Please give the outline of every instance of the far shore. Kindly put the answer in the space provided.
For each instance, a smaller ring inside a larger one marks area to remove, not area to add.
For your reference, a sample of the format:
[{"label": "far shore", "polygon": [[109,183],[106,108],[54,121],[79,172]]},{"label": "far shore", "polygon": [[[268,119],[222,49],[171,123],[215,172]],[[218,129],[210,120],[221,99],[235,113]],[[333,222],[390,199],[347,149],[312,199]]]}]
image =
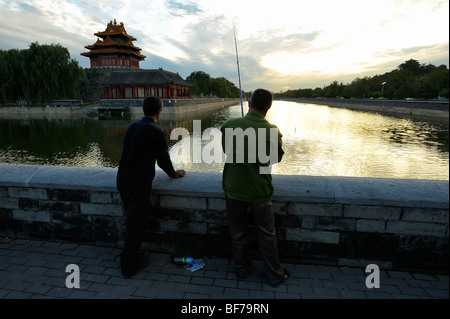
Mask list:
[{"label": "far shore", "polygon": [[411,101],[405,100],[374,100],[366,99],[362,100],[356,99],[333,99],[311,98],[280,98],[279,100],[289,101],[308,104],[324,105],[332,107],[336,107],[368,111],[377,111],[385,113],[400,114],[414,116],[425,116],[443,118],[449,118],[449,101],[419,101],[415,100]]},{"label": "far shore", "polygon": [[[337,99],[309,98],[279,98],[278,100],[335,107],[378,112],[416,116],[423,116],[441,118],[449,118],[449,101],[418,101],[396,100],[377,100]],[[74,106],[43,107],[39,106],[25,107],[27,106],[0,106],[0,117],[21,116],[25,116],[29,115],[34,116],[41,115],[56,116],[67,115],[84,116],[102,106],[103,103],[100,102]],[[178,110],[185,112],[187,108],[194,107],[197,111],[199,107],[204,107],[212,109],[216,109],[220,106],[227,106],[239,103],[239,99],[194,99],[189,99],[179,100],[179,106],[166,108],[171,113]]]}]

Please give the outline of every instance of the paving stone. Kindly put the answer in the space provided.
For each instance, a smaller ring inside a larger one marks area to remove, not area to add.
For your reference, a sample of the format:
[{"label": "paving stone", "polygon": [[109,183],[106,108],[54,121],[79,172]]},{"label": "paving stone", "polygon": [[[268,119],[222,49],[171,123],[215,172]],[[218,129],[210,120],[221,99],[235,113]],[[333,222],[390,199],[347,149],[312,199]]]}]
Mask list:
[{"label": "paving stone", "polygon": [[[291,264],[283,263],[283,267],[291,270],[291,276],[287,282],[275,288],[268,285],[262,272],[262,265],[260,261],[255,262],[251,273],[245,281],[237,279],[233,260],[218,258],[206,259],[207,265],[204,269],[192,273],[170,262],[169,254],[151,253],[148,266],[129,279],[124,279],[121,274],[117,257],[121,250],[115,248],[78,244],[29,240],[0,240],[0,299],[39,299],[43,298],[96,299],[144,299],[243,299],[265,300],[276,299],[449,299],[448,276],[444,274],[425,274],[391,270],[381,271],[380,276],[380,288],[367,288],[365,284],[366,274],[362,268],[338,267],[304,264]],[[70,289],[65,286],[65,281],[69,273],[65,272],[66,265],[76,263],[80,268],[80,289]]]},{"label": "paving stone", "polygon": [[89,265],[87,265],[87,266],[83,268],[83,272],[95,274],[102,274],[106,269],[105,267]]},{"label": "paving stone", "polygon": [[177,275],[169,275],[169,278],[167,280],[171,282],[182,283],[187,283],[191,281],[191,277],[187,276]]},{"label": "paving stone", "polygon": [[340,298],[343,299],[367,299],[367,296],[361,291],[351,291],[341,290],[340,293]]},{"label": "paving stone", "polygon": [[134,291],[133,295],[137,297],[150,298],[157,298],[159,291],[155,289],[150,288],[136,287],[138,288]]},{"label": "paving stone", "polygon": [[255,291],[261,291],[262,289],[262,284],[261,282],[247,281],[238,281],[238,288],[245,289],[247,289]]},{"label": "paving stone", "polygon": [[220,286],[225,287],[236,288],[237,286],[237,282],[236,280],[222,279],[219,278],[214,280],[214,286]]},{"label": "paving stone", "polygon": [[73,291],[71,289],[65,288],[53,287],[48,291],[47,296],[54,298],[62,298],[67,299],[71,295]]},{"label": "paving stone", "polygon": [[367,297],[369,299],[393,299],[393,297],[391,294],[374,291],[365,291],[364,293]]},{"label": "paving stone", "polygon": [[246,289],[227,288],[225,288],[223,296],[229,299],[245,299],[249,298],[249,291]]},{"label": "paving stone", "polygon": [[35,294],[45,295],[52,287],[50,286],[34,283],[24,289],[27,292]]},{"label": "paving stone", "polygon": [[117,286],[105,284],[106,283],[92,283],[88,288],[89,291],[101,292],[108,293],[115,287],[117,287]]},{"label": "paving stone", "polygon": [[323,299],[335,299],[340,297],[339,292],[337,289],[331,288],[313,287],[312,289],[314,294],[320,298]]},{"label": "paving stone", "polygon": [[218,297],[216,298],[223,296],[223,293],[225,288],[224,287],[206,286],[202,286],[199,286],[198,293],[206,294],[210,296],[211,298]]},{"label": "paving stone", "polygon": [[275,292],[269,291],[253,290],[249,289],[249,298],[254,299],[274,299],[275,297]]},{"label": "paving stone", "polygon": [[406,295],[426,296],[428,296],[428,295],[424,289],[415,287],[398,287],[401,292]]},{"label": "paving stone", "polygon": [[75,290],[74,290],[70,297],[72,299],[91,299],[95,297],[96,293],[97,292],[88,291],[77,289]]},{"label": "paving stone", "polygon": [[137,288],[136,287],[124,286],[114,286],[110,291],[110,293],[120,295],[132,296],[134,292],[135,292]]},{"label": "paving stone", "polygon": [[119,299],[119,297],[118,295],[104,292],[99,292],[92,298],[95,299],[103,299],[108,300],[115,299]]},{"label": "paving stone", "polygon": [[214,280],[213,278],[201,278],[193,277],[191,280],[191,284],[208,285],[212,285]]},{"label": "paving stone", "polygon": [[165,290],[167,289],[160,291],[157,298],[160,299],[183,299],[185,294],[184,292],[169,290]]},{"label": "paving stone", "polygon": [[428,295],[433,298],[445,299],[449,299],[449,292],[448,290],[436,289],[427,289],[426,287],[425,291],[429,294]]},{"label": "paving stone", "polygon": [[6,289],[16,291],[22,291],[26,289],[27,287],[31,285],[30,283],[18,281],[9,281],[8,283],[4,285],[4,289]]},{"label": "paving stone", "polygon": [[203,294],[190,293],[186,293],[184,297],[184,299],[208,299],[209,297],[209,295]]},{"label": "paving stone", "polygon": [[219,278],[227,278],[227,272],[221,271],[205,271],[204,277]]},{"label": "paving stone", "polygon": [[31,298],[32,294],[31,293],[15,291],[12,291],[3,298],[5,299],[26,299]]},{"label": "paving stone", "polygon": [[[287,284],[287,292],[289,293],[303,295],[311,295],[313,294],[312,287],[308,286],[298,285],[293,285]],[[284,291],[283,293],[285,293]]]},{"label": "paving stone", "polygon": [[275,299],[301,299],[301,295],[300,294],[290,293],[279,292],[275,292]]}]

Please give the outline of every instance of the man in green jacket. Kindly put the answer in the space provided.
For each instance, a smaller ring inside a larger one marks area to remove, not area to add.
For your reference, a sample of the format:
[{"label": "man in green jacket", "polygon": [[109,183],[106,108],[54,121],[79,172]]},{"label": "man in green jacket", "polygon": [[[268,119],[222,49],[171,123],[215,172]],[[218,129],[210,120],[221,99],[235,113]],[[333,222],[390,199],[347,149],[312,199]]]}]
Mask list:
[{"label": "man in green jacket", "polygon": [[284,153],[282,146],[282,135],[276,126],[268,122],[265,117],[272,104],[273,96],[269,91],[262,89],[257,89],[253,93],[249,102],[249,111],[244,117],[230,119],[222,125],[222,147],[227,157],[224,167],[222,185],[225,193],[227,212],[237,274],[238,278],[245,279],[251,271],[251,262],[247,250],[247,211],[250,211],[256,230],[258,246],[267,279],[272,286],[277,286],[289,278],[288,272],[280,266],[278,256],[278,247],[271,198],[274,190],[270,170],[270,166],[280,161]]}]

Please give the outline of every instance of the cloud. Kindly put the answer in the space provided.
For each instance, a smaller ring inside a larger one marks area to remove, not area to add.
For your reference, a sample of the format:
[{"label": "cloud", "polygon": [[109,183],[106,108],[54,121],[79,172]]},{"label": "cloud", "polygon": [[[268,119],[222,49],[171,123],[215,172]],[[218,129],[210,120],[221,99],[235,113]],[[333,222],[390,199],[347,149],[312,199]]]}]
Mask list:
[{"label": "cloud", "polygon": [[84,67],[89,67],[89,59],[79,55],[87,50],[83,47],[96,41],[95,32],[104,30],[109,21],[115,19],[124,23],[128,33],[138,39],[135,43],[148,58],[140,64],[142,68],[163,68],[173,72],[178,72],[184,77],[195,71],[205,71],[213,77],[225,77],[238,84],[233,25],[236,25],[242,85],[245,91],[261,87],[277,90],[284,88],[303,88],[327,85],[335,80],[346,83],[359,76],[372,76],[390,71],[411,57],[421,63],[448,64],[448,1],[402,0],[381,0],[374,2],[351,0],[336,1],[318,0],[310,2],[280,0],[252,2],[237,0],[220,1],[200,0],[95,0],[0,0],[0,49],[27,48],[31,42],[37,41],[42,44],[59,43],[68,48],[72,56]]},{"label": "cloud", "polygon": [[171,15],[176,16],[195,15],[202,12],[204,11],[199,7],[197,3],[191,1],[187,1],[183,2],[174,0],[169,0],[166,2],[168,8]]}]

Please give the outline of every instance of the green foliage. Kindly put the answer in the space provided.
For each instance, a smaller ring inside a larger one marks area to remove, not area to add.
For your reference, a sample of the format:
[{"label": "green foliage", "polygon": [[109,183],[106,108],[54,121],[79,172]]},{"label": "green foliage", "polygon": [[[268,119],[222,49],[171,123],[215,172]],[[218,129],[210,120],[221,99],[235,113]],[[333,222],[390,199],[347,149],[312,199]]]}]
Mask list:
[{"label": "green foliage", "polygon": [[77,61],[70,59],[69,51],[65,48],[58,44],[46,45],[40,45],[36,42],[30,45],[29,49],[21,50],[13,49],[6,51],[0,50],[0,99],[5,102],[9,100],[26,99],[28,106],[37,101],[42,105],[52,99],[61,99],[80,98],[80,85],[86,76],[84,70],[79,66]]},{"label": "green foliage", "polygon": [[311,89],[306,89],[290,90],[283,93],[275,94],[276,97],[303,97],[307,98],[322,97],[333,98],[339,96],[347,98],[378,98],[383,97],[391,99],[403,99],[407,98],[428,99],[434,99],[439,96],[448,98],[449,78],[449,69],[444,65],[438,66],[421,64],[416,60],[411,59],[399,65],[397,69],[393,70],[382,75],[378,75],[371,77],[357,78],[348,84],[344,85],[335,81],[323,88],[315,88],[313,95]]},{"label": "green foliage", "polygon": [[223,77],[211,78],[210,75],[202,71],[194,71],[185,79],[189,82],[193,83],[194,87],[191,88],[191,92],[192,96],[214,96],[222,98],[236,98],[240,96],[240,92],[238,88],[230,81]]}]

